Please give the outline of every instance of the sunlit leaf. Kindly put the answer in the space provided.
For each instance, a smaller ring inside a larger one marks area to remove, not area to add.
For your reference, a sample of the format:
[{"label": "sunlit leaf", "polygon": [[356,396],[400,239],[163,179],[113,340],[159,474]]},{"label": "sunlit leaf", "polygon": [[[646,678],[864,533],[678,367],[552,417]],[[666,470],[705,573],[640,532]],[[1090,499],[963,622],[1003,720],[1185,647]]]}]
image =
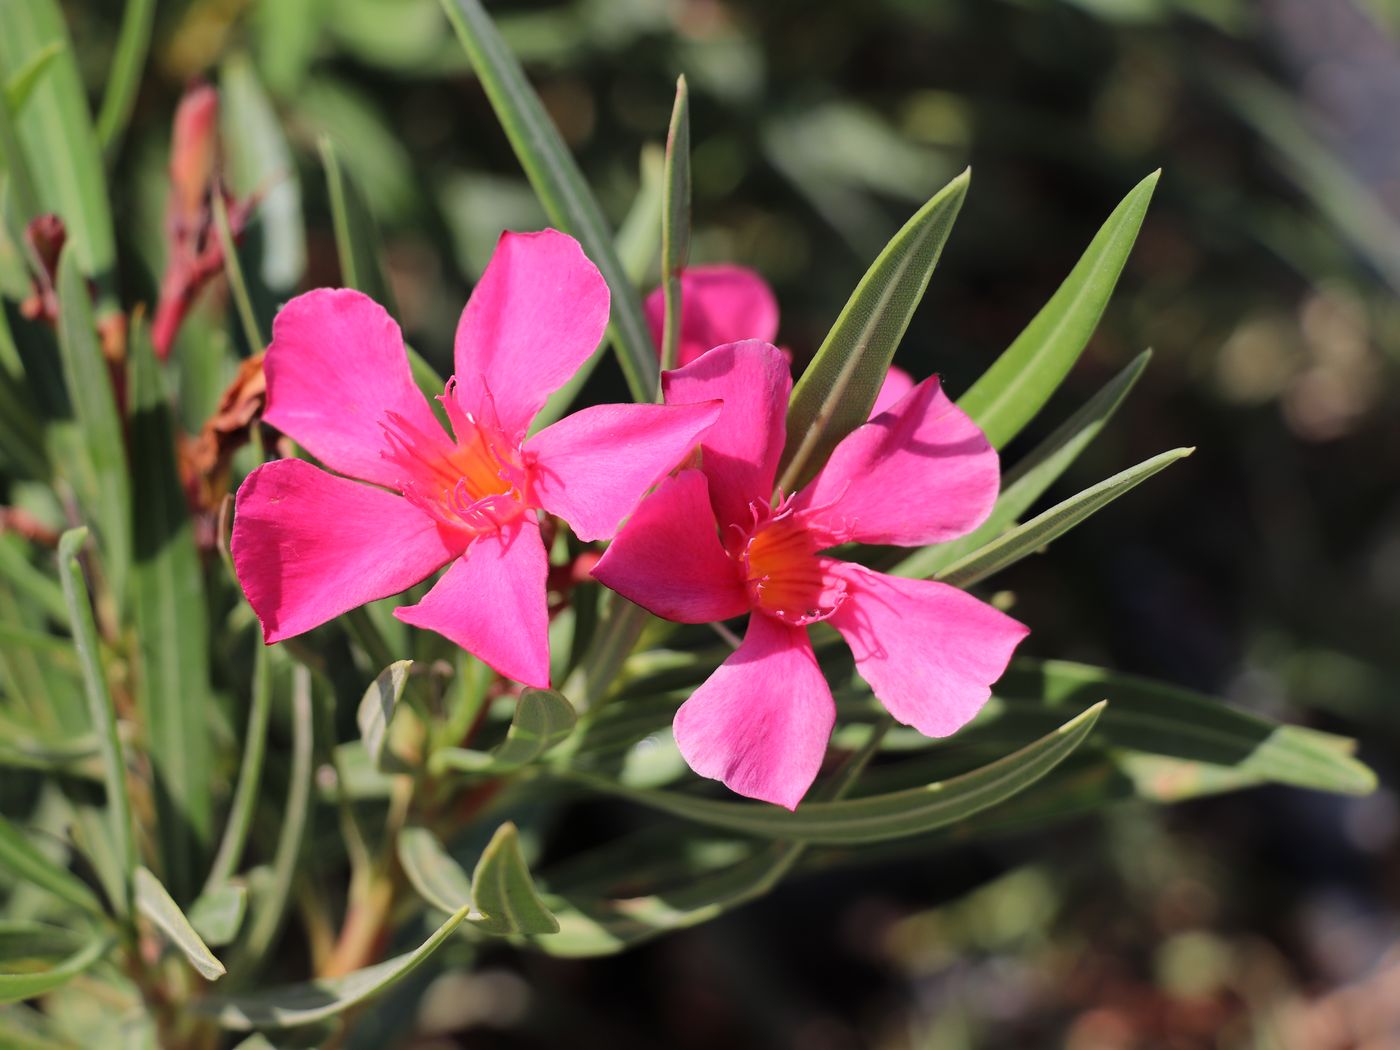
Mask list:
[{"label": "sunlit leaf", "polygon": [[160,929],[174,946],[181,951],[192,966],[207,980],[215,981],[226,973],[225,967],[213,954],[156,876],[144,867],[137,867],[133,879],[134,902],[138,911]]},{"label": "sunlit leaf", "polygon": [[436,771],[453,770],[476,773],[509,771],[531,763],[569,737],[577,721],[577,715],[568,700],[557,691],[527,688],[522,691],[506,738],[489,753],[459,748],[443,748],[432,755],[432,766]]},{"label": "sunlit leaf", "polygon": [[508,822],[499,827],[483,852],[471,878],[473,898],[472,920],[474,926],[487,932],[500,935],[536,935],[557,932],[559,923],[541,899],[525,862],[515,825]]},{"label": "sunlit leaf", "polygon": [[382,772],[402,772],[406,767],[388,748],[389,729],[398,703],[402,697],[414,661],[400,660],[386,667],[364,693],[357,711],[357,724],[367,752],[374,766]]}]

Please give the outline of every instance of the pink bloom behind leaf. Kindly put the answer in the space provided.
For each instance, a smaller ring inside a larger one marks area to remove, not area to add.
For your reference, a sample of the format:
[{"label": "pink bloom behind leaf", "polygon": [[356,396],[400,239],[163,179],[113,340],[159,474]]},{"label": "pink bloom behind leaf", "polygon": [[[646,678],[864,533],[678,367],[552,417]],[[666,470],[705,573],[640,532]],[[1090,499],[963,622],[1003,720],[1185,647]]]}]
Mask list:
[{"label": "pink bloom behind leaf", "polygon": [[826,620],[850,645],[859,671],[894,718],[934,737],[952,734],[980,710],[1028,628],[983,602],[944,583],[891,577],[823,553],[844,542],[912,545],[949,540],[975,529],[989,514],[998,491],[998,456],[976,425],[943,394],[936,377],[908,387],[900,398],[842,441],[820,473],[797,493],[771,495],[784,440],[783,420],[792,383],[782,351],[761,341],[722,345],[662,379],[668,405],[724,401],[719,421],[701,439],[701,469],[682,470],[643,501],[593,571],[599,581],[660,616],[697,624],[751,612],[744,642],[677,712],[674,733],[690,767],[747,796],[794,808],[817,776],[834,719],[834,700],[813,656],[806,626]]},{"label": "pink bloom behind leaf", "polygon": [[[681,279],[681,325],[677,364],[684,367],[713,347],[749,339],[772,343],[776,338],[779,325],[779,309],[774,293],[758,272],[731,263],[690,267],[683,271]],[[891,367],[871,412],[871,418],[889,408],[914,386],[912,378],[898,367]],[[644,301],[645,312],[655,348],[661,347],[664,319],[664,297],[662,288],[657,288]]]},{"label": "pink bloom behind leaf", "polygon": [[399,593],[445,565],[451,566],[420,603],[394,611],[399,620],[440,633],[515,680],[537,687],[549,686],[546,599],[547,560],[537,517],[542,509],[566,519],[583,539],[610,537],[646,490],[679,463],[720,413],[714,401],[671,406],[607,405],[584,410],[526,438],[534,414],[595,349],[606,327],[609,303],[607,284],[571,237],[550,229],[534,234],[506,233],[463,314],[456,336],[455,374],[440,397],[451,427],[445,431],[411,378],[400,329],[380,306],[356,291],[322,289],[298,296],[279,312],[266,358],[267,419],[344,478],[297,460],[270,462],[253,471],[238,492],[232,546],[235,568],[269,644],[309,630],[360,604]]}]

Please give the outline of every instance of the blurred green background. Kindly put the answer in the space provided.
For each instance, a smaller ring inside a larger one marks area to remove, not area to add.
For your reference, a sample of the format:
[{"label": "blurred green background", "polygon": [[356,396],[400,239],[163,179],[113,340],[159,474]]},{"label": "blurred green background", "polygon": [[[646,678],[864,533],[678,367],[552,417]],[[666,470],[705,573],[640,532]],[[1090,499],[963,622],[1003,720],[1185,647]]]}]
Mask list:
[{"label": "blurred green background", "polygon": [[[960,394],[1047,299],[1115,203],[1151,169],[1165,170],[1135,252],[1091,349],[1012,460],[1147,345],[1157,356],[1122,413],[1058,487],[1061,497],[1174,444],[1199,452],[1006,576],[1033,655],[1089,660],[1189,685],[1274,716],[1356,735],[1385,787],[1360,800],[1273,789],[1153,811],[1136,806],[1036,835],[798,879],[758,906],[621,958],[580,964],[501,951],[478,974],[437,977],[421,1002],[422,1047],[1169,1048],[1400,1047],[1400,815],[1393,789],[1400,724],[1400,304],[1400,3],[1384,0],[590,0],[523,3],[490,6],[612,218],[621,221],[665,131],[677,72],[692,86],[695,262],[744,262],[769,278],[783,307],[780,339],[801,360],[813,351],[871,258],[919,203],[970,163],[973,190],[896,362],[920,378],[936,371]],[[153,53],[114,177],[119,238],[148,267],[147,286],[122,290],[150,301],[164,259],[162,229],[170,121],[181,90],[198,77],[222,87],[227,173],[236,193],[266,193],[244,251],[265,325],[282,298],[339,279],[318,139],[331,137],[381,225],[397,315],[424,356],[444,362],[457,314],[501,230],[545,223],[436,0],[200,0],[159,3]],[[187,371],[217,364],[210,396],[231,376],[236,331],[214,287],[182,334],[175,358]],[[88,0],[63,5],[94,96],[99,95],[116,37],[121,5]],[[356,1043],[379,1046],[428,977],[371,1010]],[[598,394],[624,391],[610,359],[592,381]],[[583,818],[613,828],[627,816],[604,808]]]}]

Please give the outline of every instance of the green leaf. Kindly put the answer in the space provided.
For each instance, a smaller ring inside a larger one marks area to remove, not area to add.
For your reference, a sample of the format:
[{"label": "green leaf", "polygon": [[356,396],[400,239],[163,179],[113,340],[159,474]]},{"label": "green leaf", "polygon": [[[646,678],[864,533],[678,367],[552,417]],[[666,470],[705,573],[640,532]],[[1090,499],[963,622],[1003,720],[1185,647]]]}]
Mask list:
[{"label": "green leaf", "polygon": [[465,871],[449,854],[430,830],[417,824],[404,827],[397,837],[396,848],[399,861],[409,881],[421,897],[435,908],[451,914],[472,903],[471,882]]},{"label": "green leaf", "polygon": [[263,247],[260,271],[262,282],[275,291],[292,291],[306,267],[305,236],[300,187],[295,162],[276,113],[247,55],[235,54],[224,62],[220,77],[222,111],[220,125],[228,147],[229,179],[234,192],[241,197],[263,193],[257,210]]},{"label": "green leaf", "polygon": [[260,637],[254,640],[253,678],[247,729],[242,742],[243,752],[237,781],[224,830],[204,888],[205,895],[216,892],[238,869],[251,825],[261,783],[272,697],[272,649],[264,645]]},{"label": "green leaf", "polygon": [[135,870],[136,857],[130,804],[126,785],[125,766],[114,709],[101,663],[93,614],[77,555],[88,537],[86,528],[75,528],[61,535],[57,556],[59,574],[69,611],[87,699],[89,721],[99,740],[107,798],[108,819],[118,867],[123,877],[112,889],[118,896],[114,903],[119,913],[127,913],[129,905],[127,877]]},{"label": "green leaf", "polygon": [[24,881],[40,887],[54,896],[93,916],[100,916],[104,914],[101,904],[88,886],[65,868],[55,863],[41,852],[9,821],[0,815],[0,866],[7,869]]},{"label": "green leaf", "polygon": [[114,154],[128,125],[141,81],[154,25],[155,0],[125,0],[121,24],[96,127],[98,137],[109,158]]},{"label": "green leaf", "polygon": [[231,998],[213,998],[195,1003],[191,1009],[214,1017],[223,1028],[240,1031],[262,1028],[285,1028],[313,1024],[338,1015],[364,1001],[385,991],[419,966],[450,936],[467,916],[468,909],[464,907],[454,912],[423,944],[413,951],[337,978],[312,981]]},{"label": "green leaf", "polygon": [[961,588],[967,588],[1037,551],[1162,469],[1192,453],[1193,448],[1178,448],[1161,454],[1117,474],[1064,501],[955,562],[940,573],[938,579]]},{"label": "green leaf", "polygon": [[441,0],[522,167],[552,222],[579,240],[587,257],[599,268],[612,294],[610,336],[634,400],[653,401],[658,387],[659,365],[638,296],[613,246],[612,233],[597,202],[526,76],[478,0]]},{"label": "green leaf", "polygon": [[357,724],[366,749],[375,768],[383,772],[404,772],[408,767],[388,749],[389,728],[397,705],[402,697],[413,664],[412,660],[400,660],[386,667],[364,693],[357,711]]},{"label": "green leaf", "polygon": [[971,172],[964,171],[930,199],[889,242],[863,277],[792,392],[787,418],[787,437],[779,474],[779,489],[791,493],[815,475],[841,439],[867,420],[896,350],[923,295],[966,194]]},{"label": "green leaf", "polygon": [[567,699],[557,691],[527,688],[522,691],[506,738],[489,753],[458,748],[443,748],[432,754],[431,765],[435,772],[454,770],[477,773],[487,772],[498,773],[517,769],[533,762],[569,737],[577,721],[576,712]]},{"label": "green leaf", "polygon": [[65,379],[82,438],[83,463],[78,466],[78,477],[87,481],[77,490],[86,518],[96,526],[101,536],[106,569],[119,604],[124,604],[125,584],[131,560],[131,497],[122,426],[109,365],[101,349],[88,284],[74,250],[65,247],[59,260],[56,285],[59,299],[58,337]]},{"label": "green leaf", "polygon": [[8,968],[0,973],[0,1003],[16,1002],[42,995],[60,986],[90,967],[106,954],[113,943],[112,939],[99,937],[88,941],[84,946],[55,965],[46,968],[34,969],[27,967],[18,972],[9,972],[13,957],[0,958],[0,964]]},{"label": "green leaf", "polygon": [[225,967],[212,953],[160,881],[145,866],[136,868],[133,880],[134,900],[137,910],[159,928],[206,980],[215,981],[226,973]]},{"label": "green leaf", "polygon": [[29,545],[17,536],[10,538],[0,535],[0,575],[14,585],[17,591],[32,600],[51,618],[61,624],[67,624],[68,614],[61,587],[56,581],[30,563],[24,552]]},{"label": "green leaf", "polygon": [[17,115],[22,111],[42,76],[51,63],[64,49],[63,42],[55,40],[35,53],[5,82],[4,97],[12,115]]},{"label": "green leaf", "polygon": [[[332,137],[323,134],[317,142],[325,171],[342,284],[361,291],[393,313],[391,290],[382,265],[379,232],[360,190],[342,163]],[[434,393],[441,393],[440,385]]]},{"label": "green leaf", "polygon": [[559,923],[539,896],[521,850],[517,829],[513,823],[507,822],[499,827],[483,852],[470,880],[473,892],[472,924],[483,931],[500,935],[534,935],[554,933],[559,930]]},{"label": "green leaf", "polygon": [[660,352],[661,370],[671,370],[677,366],[682,315],[681,276],[689,252],[691,195],[690,147],[690,122],[687,84],[683,75],[678,80],[665,154],[661,258],[664,305],[663,331]]},{"label": "green leaf", "polygon": [[1135,240],[1161,171],[1144,178],[1123,200],[1100,229],[1075,267],[1046,305],[959,401],[959,405],[977,422],[996,449],[1004,446],[1037,414],[1077,360],[1097,326]]},{"label": "green leaf", "polygon": [[145,326],[133,326],[130,342],[129,390],[133,525],[136,548],[130,586],[139,657],[136,691],[152,769],[162,870],[180,900],[193,895],[205,863],[214,825],[210,778],[211,748],[207,715],[210,705],[209,640],[203,572],[174,451],[175,426],[160,370]]},{"label": "green leaf", "polygon": [[241,927],[246,911],[248,895],[246,888],[241,885],[225,884],[216,889],[202,893],[189,908],[189,921],[206,943],[212,946],[220,946],[232,943]]},{"label": "green leaf", "polygon": [[1151,350],[1144,351],[1003,477],[1002,490],[989,517],[977,530],[954,541],[930,546],[913,553],[891,570],[894,575],[919,578],[929,576],[989,542],[1011,525],[1055,482],[1102,430],[1134,385],[1151,358]]},{"label": "green leaf", "polygon": [[[34,87],[27,105],[13,120],[28,172],[32,177],[38,211],[57,213],[64,221],[70,250],[75,254],[81,272],[99,283],[101,314],[117,308],[110,290],[115,264],[115,240],[101,155],[87,104],[86,94],[58,0],[28,0],[0,4],[0,70],[7,78],[18,73],[39,54],[56,42],[60,49]],[[22,216],[27,221],[37,212]]]},{"label": "green leaf", "polygon": [[[1092,696],[1109,696],[1112,705],[1100,721],[1097,733],[1113,746],[1150,755],[1226,768],[1237,778],[1229,787],[1268,782],[1348,794],[1367,794],[1377,786],[1374,773],[1351,755],[1351,741],[1302,727],[1283,725],[1230,707],[1202,694],[1148,679],[1081,664],[1059,661],[1038,662],[1018,659],[994,689],[998,697],[1031,698],[1051,712],[1077,706]],[[1152,795],[1164,799],[1172,797],[1165,789]]]},{"label": "green leaf", "polygon": [[629,788],[592,774],[571,773],[567,775],[599,791],[618,795],[674,815],[730,831],[797,842],[833,844],[852,844],[874,842],[923,833],[964,819],[1025,789],[1069,755],[1090,733],[1104,706],[1101,701],[1029,746],[974,771],[915,789],[856,799],[808,803],[791,812],[773,805],[711,800],[677,793]]}]

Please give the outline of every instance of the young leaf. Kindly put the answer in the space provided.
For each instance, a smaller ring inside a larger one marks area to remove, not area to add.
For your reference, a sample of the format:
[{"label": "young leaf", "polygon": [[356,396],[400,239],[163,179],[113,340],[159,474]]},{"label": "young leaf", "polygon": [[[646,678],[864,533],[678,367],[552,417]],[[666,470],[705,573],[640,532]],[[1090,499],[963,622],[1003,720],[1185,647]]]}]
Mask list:
[{"label": "young leaf", "polygon": [[196,1002],[192,1008],[201,1013],[212,1015],[224,1029],[246,1031],[256,1028],[286,1028],[313,1024],[338,1015],[366,1000],[382,993],[409,974],[443,944],[467,916],[468,908],[462,907],[456,911],[417,949],[341,977],[307,982],[229,998],[213,998]]},{"label": "young leaf", "polygon": [[225,884],[212,891],[207,891],[199,896],[190,907],[188,915],[190,923],[208,945],[220,946],[232,943],[241,927],[246,911],[248,895],[246,888],[241,885]]},{"label": "young leaf", "polygon": [[472,903],[471,882],[465,871],[449,854],[430,830],[419,825],[409,825],[398,834],[396,849],[401,866],[413,887],[426,902],[449,914]]},{"label": "young leaf", "polygon": [[66,384],[83,440],[84,463],[74,465],[78,476],[89,483],[77,488],[87,520],[97,525],[105,553],[104,563],[119,603],[124,605],[126,581],[131,559],[131,496],[122,427],[109,367],[100,345],[88,284],[75,251],[65,248],[59,260],[56,285],[59,299],[59,344]]},{"label": "young leaf", "polygon": [[1105,705],[1101,701],[1034,743],[972,772],[914,789],[852,800],[806,803],[793,812],[765,804],[711,800],[678,793],[629,788],[594,775],[574,773],[568,775],[596,789],[621,796],[681,817],[727,830],[765,837],[806,843],[851,844],[875,842],[922,833],[960,821],[1025,789],[1065,758],[1088,736]]},{"label": "young leaf", "polygon": [[210,784],[209,691],[209,637],[202,569],[174,451],[175,425],[164,388],[163,376],[144,326],[132,326],[129,376],[133,533],[137,541],[130,586],[140,660],[136,691],[152,767],[162,867],[173,891],[181,900],[193,896],[213,831],[213,807]]},{"label": "young leaf", "polygon": [[11,958],[0,959],[0,980],[0,1003],[16,1002],[42,995],[64,984],[91,966],[106,954],[113,944],[112,938],[94,937],[81,948],[56,965],[45,969],[33,969],[26,965],[20,972],[6,972],[7,967],[14,964]]},{"label": "young leaf", "polygon": [[690,125],[688,91],[685,79],[682,75],[678,80],[674,105],[667,139],[664,175],[662,234],[662,273],[664,304],[663,336],[660,351],[661,370],[676,368],[681,326],[681,273],[688,257],[690,230],[691,187],[690,160]]},{"label": "young leaf", "polygon": [[477,773],[486,772],[496,773],[509,771],[531,763],[569,737],[577,721],[577,715],[568,700],[557,691],[525,688],[520,696],[512,722],[505,739],[489,753],[458,748],[443,748],[433,754],[431,762],[434,771],[455,770]]},{"label": "young leaf", "polygon": [[41,852],[9,821],[0,815],[0,868],[5,868],[23,881],[38,886],[54,896],[94,916],[102,916],[104,912],[99,902],[88,886],[65,868],[55,863]]},{"label": "young leaf", "polygon": [[473,897],[472,924],[486,932],[501,935],[537,935],[558,932],[559,923],[540,898],[524,859],[515,825],[508,822],[499,827],[483,852],[471,878]]},{"label": "young leaf", "polygon": [[893,574],[915,578],[928,577],[995,538],[1035,502],[1063,473],[1104,427],[1132,388],[1151,358],[1151,350],[1144,351],[1003,477],[1002,490],[990,515],[984,523],[971,533],[951,542],[926,547],[913,553],[891,570]]},{"label": "young leaf", "polygon": [[939,574],[938,579],[961,588],[967,588],[1037,551],[1145,480],[1174,462],[1191,454],[1193,448],[1179,448],[1158,455],[1101,482],[1060,503],[1027,522],[1013,529],[949,566]]},{"label": "young leaf", "polygon": [[375,768],[383,772],[405,772],[404,764],[387,748],[389,728],[397,705],[403,694],[414,661],[400,660],[390,665],[381,672],[363,695],[357,713],[357,724],[366,749]]},{"label": "young leaf", "polygon": [[143,866],[136,869],[133,880],[134,900],[137,909],[163,932],[170,941],[182,952],[193,967],[207,980],[215,981],[226,973],[225,967],[212,953],[162,884],[149,870]]},{"label": "young leaf", "polygon": [[587,257],[599,268],[612,294],[610,336],[634,400],[653,401],[657,390],[660,369],[638,296],[613,246],[611,231],[595,198],[519,64],[478,0],[441,0],[520,163],[552,222],[579,240]]},{"label": "young leaf", "polygon": [[61,536],[57,556],[59,573],[73,629],[75,646],[80,661],[88,706],[89,723],[99,739],[107,798],[108,823],[121,877],[110,889],[118,896],[114,903],[120,914],[129,910],[129,886],[126,881],[137,865],[122,746],[117,730],[115,712],[100,658],[96,631],[90,600],[76,556],[88,537],[86,528],[68,530]]},{"label": "young leaf", "polygon": [[931,198],[897,233],[866,272],[793,391],[787,417],[787,438],[780,470],[779,488],[791,493],[817,473],[839,441],[867,420],[899,343],[923,295],[966,194],[971,174],[966,170]]},{"label": "young leaf", "polygon": [[1040,410],[1081,354],[1102,315],[1135,240],[1160,173],[1156,171],[1141,181],[1115,209],[1059,289],[1016,339],[963,396],[958,403],[983,429],[995,448],[1004,447]]}]

